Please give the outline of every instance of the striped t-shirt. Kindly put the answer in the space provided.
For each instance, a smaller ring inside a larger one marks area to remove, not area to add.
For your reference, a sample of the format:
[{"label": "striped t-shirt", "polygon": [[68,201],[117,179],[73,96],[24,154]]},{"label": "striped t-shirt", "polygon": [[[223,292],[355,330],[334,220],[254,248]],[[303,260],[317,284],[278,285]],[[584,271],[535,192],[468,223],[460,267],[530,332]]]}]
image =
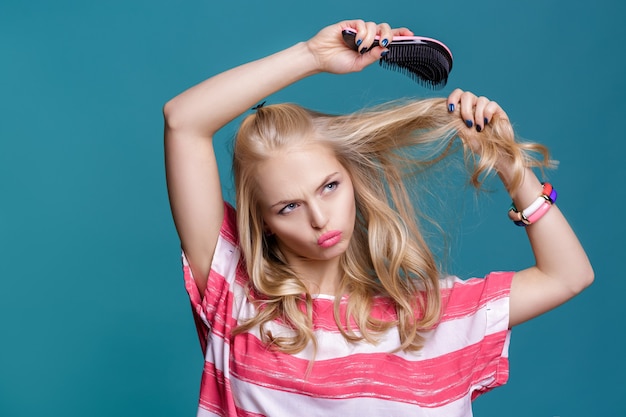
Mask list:
[{"label": "striped t-shirt", "polygon": [[[393,352],[399,344],[397,328],[379,336],[379,343],[374,345],[364,341],[356,343],[346,341],[337,328],[333,314],[334,297],[319,296],[313,300],[314,329],[318,347],[313,366],[309,368],[313,352],[308,348],[297,354],[286,354],[270,349],[261,342],[258,329],[233,337],[231,332],[238,324],[256,314],[244,291],[247,277],[237,242],[235,210],[226,204],[226,210],[205,293],[201,298],[183,253],[183,272],[205,360],[201,383],[198,416],[270,416],[274,417],[317,416],[367,417],[372,416],[471,416],[471,400],[482,393],[506,382],[508,378],[508,342],[509,290],[513,273],[491,273],[485,278],[475,278],[463,281],[453,277],[442,280],[443,316],[436,328],[423,334],[427,337],[424,348],[418,352]],[[372,314],[377,317],[393,317],[394,312],[386,298],[374,299]],[[290,331],[279,323],[271,323],[265,327],[276,336]]]}]

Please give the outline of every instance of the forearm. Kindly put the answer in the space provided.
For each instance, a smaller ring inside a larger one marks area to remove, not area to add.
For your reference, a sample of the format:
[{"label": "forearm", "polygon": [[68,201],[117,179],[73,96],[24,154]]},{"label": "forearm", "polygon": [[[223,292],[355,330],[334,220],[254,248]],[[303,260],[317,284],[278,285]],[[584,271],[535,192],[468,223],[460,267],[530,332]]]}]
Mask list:
[{"label": "forearm", "polygon": [[[516,325],[556,307],[579,293],[593,281],[593,271],[588,258],[576,235],[555,203],[543,216],[532,224],[525,227],[535,259],[535,265],[516,274],[511,292],[511,305],[510,326]],[[524,173],[523,179],[519,188],[509,191],[515,205],[520,210],[528,206],[542,194],[542,184],[531,170],[527,168]],[[506,187],[511,177],[506,169],[500,169],[499,174]]]},{"label": "forearm", "polygon": [[315,58],[305,43],[301,42],[289,48],[264,58],[239,66],[208,79],[180,94],[167,103],[164,110],[167,125],[169,129],[190,131],[194,136],[212,137],[215,132],[267,96],[303,78],[319,72]]},{"label": "forearm", "polygon": [[[557,204],[553,204],[549,210],[536,222],[525,228],[536,260],[536,267],[543,273],[551,277],[555,277],[561,280],[563,284],[578,292],[589,284],[588,280],[592,277],[591,265],[583,248],[568,222],[559,209]],[[523,180],[519,188],[510,192],[514,204],[520,211],[531,204],[542,194],[542,184],[531,169],[525,169]],[[506,185],[508,178],[504,170],[499,170],[500,176]]]}]

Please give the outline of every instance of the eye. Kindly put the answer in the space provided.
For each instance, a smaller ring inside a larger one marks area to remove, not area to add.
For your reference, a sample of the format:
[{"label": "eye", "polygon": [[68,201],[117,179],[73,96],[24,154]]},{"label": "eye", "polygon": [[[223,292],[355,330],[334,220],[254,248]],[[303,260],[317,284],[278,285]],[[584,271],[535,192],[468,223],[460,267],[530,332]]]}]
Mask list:
[{"label": "eye", "polygon": [[292,211],[298,207],[298,204],[296,203],[290,203],[285,206],[279,211],[279,214],[287,214]]},{"label": "eye", "polygon": [[335,190],[338,186],[339,185],[338,181],[334,181],[325,185],[323,191],[326,192]]}]

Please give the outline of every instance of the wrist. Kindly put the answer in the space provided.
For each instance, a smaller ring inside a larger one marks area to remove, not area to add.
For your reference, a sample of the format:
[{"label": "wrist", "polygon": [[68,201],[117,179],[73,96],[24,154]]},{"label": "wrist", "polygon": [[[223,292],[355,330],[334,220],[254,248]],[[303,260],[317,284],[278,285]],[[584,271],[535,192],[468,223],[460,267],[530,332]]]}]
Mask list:
[{"label": "wrist", "polygon": [[291,59],[293,59],[295,64],[299,64],[304,76],[313,75],[322,72],[322,68],[318,58],[311,47],[308,41],[302,41],[294,45],[290,48],[294,55]]},{"label": "wrist", "polygon": [[498,161],[494,164],[494,168],[499,177],[509,194],[513,195],[521,186],[526,176],[533,174],[531,170],[524,166],[518,161],[516,162],[511,159],[507,158]]},{"label": "wrist", "polygon": [[517,187],[512,187],[511,184],[514,184],[514,169],[510,167],[503,168],[503,172],[497,171],[510,196],[514,203],[518,207],[526,207],[532,203],[537,197],[542,189],[542,184],[533,171],[529,168],[523,168],[520,173],[521,177]]},{"label": "wrist", "polygon": [[316,58],[305,42],[299,42],[279,52],[274,56],[281,61],[272,63],[274,74],[281,74],[281,78],[288,80],[288,83],[294,82],[307,77],[321,72]]},{"label": "wrist", "polygon": [[513,160],[508,158],[498,160],[494,165],[494,168],[503,181],[504,182],[508,182],[515,177],[515,172],[520,169],[518,167],[517,169]]}]

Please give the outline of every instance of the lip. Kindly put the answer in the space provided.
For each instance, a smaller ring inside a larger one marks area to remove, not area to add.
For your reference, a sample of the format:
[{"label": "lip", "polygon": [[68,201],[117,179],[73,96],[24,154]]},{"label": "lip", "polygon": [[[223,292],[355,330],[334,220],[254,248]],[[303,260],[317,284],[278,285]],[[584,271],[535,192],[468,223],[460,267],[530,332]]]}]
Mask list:
[{"label": "lip", "polygon": [[329,248],[335,245],[340,242],[342,234],[343,233],[337,230],[327,232],[320,236],[317,242],[318,246],[325,248]]}]

